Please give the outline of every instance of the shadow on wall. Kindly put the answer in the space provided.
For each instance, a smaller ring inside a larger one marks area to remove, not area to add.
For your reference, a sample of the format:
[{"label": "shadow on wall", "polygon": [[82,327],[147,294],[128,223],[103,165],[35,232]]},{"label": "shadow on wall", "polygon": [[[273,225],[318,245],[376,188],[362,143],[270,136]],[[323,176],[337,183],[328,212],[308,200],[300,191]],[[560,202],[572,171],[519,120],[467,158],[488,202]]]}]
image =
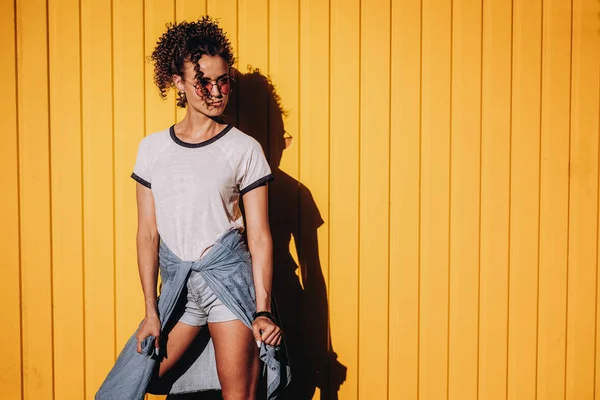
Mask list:
[{"label": "shadow on wall", "polygon": [[[332,346],[329,331],[328,302],[326,288],[320,262],[317,230],[324,222],[309,189],[279,168],[283,153],[291,144],[292,139],[286,134],[284,123],[285,111],[271,81],[258,70],[250,70],[246,73],[237,72],[237,89],[232,97],[231,106],[226,113],[235,119],[239,128],[259,141],[268,157],[275,179],[270,185],[270,220],[273,239],[273,256],[274,268],[273,289],[282,323],[292,371],[292,383],[283,395],[282,399],[312,399],[317,386],[321,391],[321,399],[338,399],[337,393],[346,376],[346,367],[339,363]],[[290,244],[293,238],[299,265],[290,252]]]},{"label": "shadow on wall", "polygon": [[[280,397],[281,399],[308,400],[313,398],[316,387],[320,388],[322,399],[337,399],[340,386],[346,378],[346,367],[339,363],[332,346],[329,331],[328,304],[325,282],[320,263],[317,230],[324,222],[309,189],[279,168],[283,153],[291,144],[291,138],[286,136],[284,125],[285,111],[271,81],[258,70],[250,70],[246,73],[235,71],[236,84],[224,117],[228,121],[260,142],[270,163],[275,179],[270,185],[270,218],[273,241],[273,257],[274,267],[273,290],[285,335],[285,340],[292,371],[292,382]],[[169,396],[169,400],[221,399],[220,392],[204,392],[185,395]],[[292,238],[295,244],[299,266],[289,250]]]}]

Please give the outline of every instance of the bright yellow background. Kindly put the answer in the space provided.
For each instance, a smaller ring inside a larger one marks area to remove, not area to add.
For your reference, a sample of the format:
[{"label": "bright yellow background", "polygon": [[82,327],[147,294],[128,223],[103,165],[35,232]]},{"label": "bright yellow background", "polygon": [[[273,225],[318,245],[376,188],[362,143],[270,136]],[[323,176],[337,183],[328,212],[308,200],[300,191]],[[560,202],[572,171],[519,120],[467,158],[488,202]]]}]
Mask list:
[{"label": "bright yellow background", "polygon": [[248,63],[271,76],[289,114],[284,124],[295,142],[284,154],[281,168],[309,188],[326,223],[319,229],[319,255],[329,294],[331,339],[340,361],[349,369],[339,399],[592,399],[600,388],[598,337],[598,247],[600,7],[598,0],[410,0],[145,0],[7,0],[0,2],[0,75],[2,80],[0,233],[2,325],[0,336],[0,398],[5,399],[90,399],[143,313],[134,249],[135,222],[134,183],[129,177],[142,135],[165,128],[182,115],[171,101],[160,101],[152,84],[152,68],[145,60],[167,21],[193,19],[205,13],[219,18],[232,39],[242,71]]}]

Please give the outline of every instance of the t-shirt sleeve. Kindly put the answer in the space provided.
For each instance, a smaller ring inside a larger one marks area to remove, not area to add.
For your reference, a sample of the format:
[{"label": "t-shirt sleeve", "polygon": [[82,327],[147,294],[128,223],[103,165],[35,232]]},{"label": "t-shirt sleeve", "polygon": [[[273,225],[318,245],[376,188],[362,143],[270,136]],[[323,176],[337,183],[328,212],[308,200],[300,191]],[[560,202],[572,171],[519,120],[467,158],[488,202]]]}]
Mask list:
[{"label": "t-shirt sleeve", "polygon": [[238,174],[238,184],[241,196],[256,188],[265,185],[274,179],[269,165],[267,161],[262,148],[256,140],[252,140],[250,145],[243,157]]},{"label": "t-shirt sleeve", "polygon": [[136,160],[133,171],[131,175],[132,178],[141,184],[151,189],[150,171],[149,164],[149,156],[146,141],[142,140],[138,147],[138,151]]}]

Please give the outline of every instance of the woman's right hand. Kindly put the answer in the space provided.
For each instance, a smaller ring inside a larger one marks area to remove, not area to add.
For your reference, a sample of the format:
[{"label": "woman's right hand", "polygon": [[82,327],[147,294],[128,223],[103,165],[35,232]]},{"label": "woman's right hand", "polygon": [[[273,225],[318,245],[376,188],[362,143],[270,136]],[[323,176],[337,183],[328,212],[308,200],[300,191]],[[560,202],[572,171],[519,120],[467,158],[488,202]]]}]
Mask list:
[{"label": "woman's right hand", "polygon": [[141,342],[149,336],[153,336],[156,338],[155,343],[156,350],[158,353],[160,335],[161,325],[158,316],[154,315],[155,316],[147,316],[142,323],[136,335],[137,343],[137,352],[142,353]]}]

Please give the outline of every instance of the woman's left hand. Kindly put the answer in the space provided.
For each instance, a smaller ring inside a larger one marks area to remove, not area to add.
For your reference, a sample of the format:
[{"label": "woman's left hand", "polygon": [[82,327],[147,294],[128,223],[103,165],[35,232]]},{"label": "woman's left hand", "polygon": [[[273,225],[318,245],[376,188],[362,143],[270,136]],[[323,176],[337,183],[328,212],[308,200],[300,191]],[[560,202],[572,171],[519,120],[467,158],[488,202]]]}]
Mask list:
[{"label": "woman's left hand", "polygon": [[281,328],[276,325],[273,321],[267,317],[263,316],[259,316],[253,321],[252,326],[255,340],[256,340],[258,347],[260,347],[260,342],[264,342],[266,345],[275,346],[279,346],[281,342],[282,333]]}]

